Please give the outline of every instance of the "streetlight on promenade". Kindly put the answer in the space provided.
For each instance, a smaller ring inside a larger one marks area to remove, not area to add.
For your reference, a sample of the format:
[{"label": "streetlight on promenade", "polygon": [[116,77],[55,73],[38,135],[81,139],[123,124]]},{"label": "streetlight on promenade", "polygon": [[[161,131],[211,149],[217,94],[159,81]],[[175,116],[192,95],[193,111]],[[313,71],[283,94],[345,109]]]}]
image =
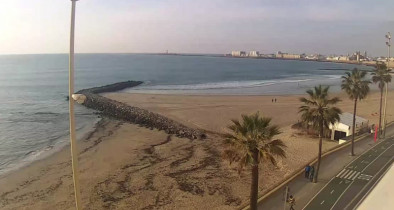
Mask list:
[{"label": "streetlight on promenade", "polygon": [[74,40],[75,18],[75,9],[77,0],[71,0],[72,4],[71,17],[70,40],[69,63],[69,110],[70,132],[70,144],[71,148],[72,166],[73,177],[76,208],[78,210],[82,210],[81,203],[80,194],[79,177],[78,158],[78,154],[76,142],[75,126],[74,105],[74,101],[73,97],[74,89]]},{"label": "streetlight on promenade", "polygon": [[[387,106],[388,88],[388,83],[386,83],[385,86],[385,97],[384,114],[383,121],[384,125],[383,134],[383,138],[385,138],[387,122],[386,119]],[[387,40],[386,43],[386,44],[388,47],[387,67],[387,69],[389,69],[390,57],[391,38],[391,35],[389,31],[385,36]]]}]

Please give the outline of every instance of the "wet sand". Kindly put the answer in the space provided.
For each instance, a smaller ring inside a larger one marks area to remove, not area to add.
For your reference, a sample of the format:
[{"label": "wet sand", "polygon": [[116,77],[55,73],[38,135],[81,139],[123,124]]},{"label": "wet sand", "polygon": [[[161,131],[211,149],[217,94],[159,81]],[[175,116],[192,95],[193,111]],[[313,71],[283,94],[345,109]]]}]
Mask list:
[{"label": "wet sand", "polygon": [[[260,187],[261,193],[277,184],[317,156],[317,140],[290,128],[291,124],[297,122],[298,96],[277,96],[277,103],[272,103],[272,96],[195,96],[110,93],[107,97],[156,112],[183,123],[210,131],[207,140],[191,140],[169,136],[162,131],[153,130],[114,120],[104,119],[97,126],[95,130],[79,142],[80,156],[80,179],[82,200],[84,209],[236,209],[248,202],[250,183],[250,175],[248,169],[240,175],[225,161],[220,158],[223,149],[222,138],[216,134],[225,132],[230,119],[239,117],[241,113],[251,113],[259,110],[263,114],[274,118],[273,122],[280,125],[283,133],[279,136],[287,146],[287,158],[278,162],[278,168],[264,165],[260,175]],[[59,152],[47,158],[0,178],[0,209],[74,209],[74,203],[69,146]],[[379,108],[379,93],[374,93],[359,104],[359,115],[368,119],[373,123],[377,123]],[[345,111],[352,112],[353,102],[344,97],[339,106]],[[323,150],[327,150],[337,145],[336,142],[325,140]],[[393,120],[393,109],[388,111],[388,121]],[[394,103],[394,96],[387,103]]]}]

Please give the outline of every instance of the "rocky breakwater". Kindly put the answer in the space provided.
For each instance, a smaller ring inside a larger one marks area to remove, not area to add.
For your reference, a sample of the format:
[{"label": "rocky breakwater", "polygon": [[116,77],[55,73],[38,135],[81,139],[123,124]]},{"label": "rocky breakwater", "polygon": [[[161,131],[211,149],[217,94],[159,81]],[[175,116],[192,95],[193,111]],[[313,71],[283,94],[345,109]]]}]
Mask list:
[{"label": "rocky breakwater", "polygon": [[100,111],[104,115],[144,126],[152,129],[155,128],[159,130],[162,130],[169,134],[173,134],[179,137],[183,137],[191,139],[203,139],[207,136],[203,131],[196,129],[190,128],[184,125],[159,114],[155,113],[136,107],[130,106],[124,103],[113,100],[99,95],[101,93],[118,91],[140,85],[143,82],[135,81],[127,81],[104,86],[81,90],[76,93],[86,95],[86,100],[82,103],[86,107]]}]

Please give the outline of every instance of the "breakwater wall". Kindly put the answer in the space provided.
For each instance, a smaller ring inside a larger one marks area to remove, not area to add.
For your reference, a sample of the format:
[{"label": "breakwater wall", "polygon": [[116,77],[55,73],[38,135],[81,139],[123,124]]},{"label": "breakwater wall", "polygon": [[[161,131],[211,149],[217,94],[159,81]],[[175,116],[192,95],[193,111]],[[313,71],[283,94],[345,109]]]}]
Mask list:
[{"label": "breakwater wall", "polygon": [[184,125],[159,114],[151,112],[147,110],[138,107],[134,107],[121,102],[110,99],[99,95],[101,93],[118,91],[140,85],[143,82],[137,81],[127,81],[104,86],[81,90],[76,93],[86,95],[86,100],[82,103],[86,107],[100,111],[104,115],[133,123],[147,127],[152,129],[155,128],[159,130],[162,130],[169,134],[173,134],[179,137],[183,137],[191,139],[203,139],[207,136],[203,131],[196,129],[190,128]]}]

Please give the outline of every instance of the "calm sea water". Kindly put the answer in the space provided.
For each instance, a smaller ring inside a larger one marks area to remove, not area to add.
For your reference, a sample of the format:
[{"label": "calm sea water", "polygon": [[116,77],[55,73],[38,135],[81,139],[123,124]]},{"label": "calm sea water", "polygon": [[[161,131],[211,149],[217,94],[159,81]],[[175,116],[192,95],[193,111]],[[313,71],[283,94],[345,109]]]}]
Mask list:
[{"label": "calm sea water", "polygon": [[[124,91],[130,92],[163,93],[226,94],[274,94],[301,93],[307,88],[320,83],[334,86],[338,90],[339,79],[345,69],[353,69],[355,65],[315,62],[309,62],[274,60],[225,58],[202,56],[141,55],[137,54],[77,54],[76,59],[76,90],[128,80],[140,80],[146,82],[142,86]],[[68,56],[64,54],[56,55],[0,55],[0,174],[24,165],[30,162],[43,157],[68,143],[68,103],[65,98],[68,93]],[[77,128],[81,134],[92,127],[97,118],[92,111],[77,105],[76,110]],[[360,67],[364,69],[369,67]]]}]

